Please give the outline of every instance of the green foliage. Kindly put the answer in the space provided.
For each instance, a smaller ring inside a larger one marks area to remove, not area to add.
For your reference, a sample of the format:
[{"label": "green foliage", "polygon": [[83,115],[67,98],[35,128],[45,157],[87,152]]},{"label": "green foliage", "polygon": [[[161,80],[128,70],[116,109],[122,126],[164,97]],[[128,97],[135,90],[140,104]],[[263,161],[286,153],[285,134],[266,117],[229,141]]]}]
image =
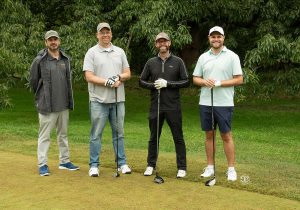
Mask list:
[{"label": "green foliage", "polygon": [[268,78],[268,83],[263,87],[259,87],[264,91],[262,92],[272,94],[279,93],[286,95],[299,95],[300,90],[299,86],[300,72],[299,63],[300,55],[298,50],[300,47],[299,43],[299,38],[294,41],[290,42],[284,37],[277,38],[272,35],[268,34],[259,40],[257,48],[250,51],[246,55],[245,62],[245,66],[258,72],[265,71],[272,71],[271,76],[272,74],[273,78]]},{"label": "green foliage", "polygon": [[[255,88],[259,83],[259,78],[257,74],[252,70],[248,68],[244,67],[246,68],[243,68],[243,72],[244,82],[242,86],[239,86],[235,87],[235,99],[237,102],[241,102],[246,100],[248,95],[248,99],[249,97],[249,93],[250,95],[254,93],[254,95],[256,90]],[[256,96],[258,97],[257,94]]]},{"label": "green foliage", "polygon": [[0,37],[1,42],[0,51],[0,85],[1,89],[0,94],[0,107],[5,107],[10,105],[10,101],[7,95],[7,90],[13,85],[21,80],[25,80],[27,76],[29,67],[33,58],[33,55],[37,52],[36,47],[40,45],[41,35],[39,32],[43,30],[44,26],[42,22],[43,18],[42,17],[36,18],[31,13],[24,5],[19,2],[8,0],[4,0],[0,6],[0,28],[1,26]]},{"label": "green foliage", "polygon": [[257,45],[247,51],[245,58],[245,66],[253,70],[260,75],[261,81],[257,89],[261,90],[263,94],[268,95],[276,94],[288,96],[299,96],[300,91],[299,82],[300,60],[300,50],[299,37],[300,33],[299,29],[300,21],[300,1],[289,1],[283,4],[279,1],[267,1],[258,16],[256,33],[258,38],[256,42]]},{"label": "green foliage", "polygon": [[[0,23],[1,27],[0,36],[1,41],[0,50],[0,67],[1,85],[9,88],[17,81],[26,79],[29,66],[38,51],[44,47],[43,36],[46,30],[52,29],[58,31],[62,38],[62,47],[72,58],[71,64],[73,68],[75,81],[83,80],[82,67],[83,60],[86,50],[98,42],[95,36],[97,24],[102,21],[106,21],[110,23],[113,33],[113,43],[125,50],[133,73],[140,74],[146,61],[155,54],[154,41],[156,34],[162,31],[168,32],[172,40],[172,52],[184,58],[190,71],[200,54],[207,50],[207,32],[213,25],[219,25],[224,28],[226,37],[225,45],[239,55],[245,71],[245,76],[249,78],[256,77],[253,81],[249,81],[242,87],[237,88],[237,94],[242,100],[248,94],[253,95],[251,91],[263,91],[261,95],[269,97],[273,94],[290,95],[299,96],[299,80],[300,44],[300,0],[291,0],[284,3],[278,0],[247,0],[243,1],[233,0],[220,0],[210,1],[188,0],[184,1],[176,0],[118,0],[114,1],[94,0],[46,0],[42,1],[30,0],[15,1],[9,0],[4,0],[0,6]],[[267,73],[272,76],[265,82]],[[5,90],[1,93],[5,96]]]},{"label": "green foliage", "polygon": [[[123,0],[110,14],[110,19],[114,19],[114,29],[117,33],[129,38],[123,39],[116,39],[117,42],[126,47],[127,51],[131,45],[144,43],[145,47],[151,51],[144,53],[148,57],[155,55],[154,41],[155,37],[159,32],[164,31],[169,34],[172,40],[172,44],[174,51],[182,49],[184,45],[191,43],[192,40],[189,31],[189,27],[185,18],[184,17],[188,12],[186,2],[182,1],[161,0],[155,1],[141,1]],[[130,54],[135,54],[132,50]]]},{"label": "green foliage", "polygon": [[85,54],[89,48],[93,46],[97,43],[96,34],[96,29],[99,22],[104,21],[100,15],[102,11],[101,5],[97,6],[93,6],[98,2],[94,0],[90,0],[90,6],[85,5],[88,2],[78,1],[74,6],[74,12],[73,17],[74,21],[69,25],[63,25],[58,28],[61,38],[62,47],[71,57],[71,63],[73,71],[73,77],[76,82],[83,79],[83,75],[82,71],[83,61]]},{"label": "green foliage", "polygon": [[[59,27],[60,26],[65,24],[68,25],[72,23],[73,21],[73,5],[75,1],[76,0],[45,0],[41,1],[31,0],[22,0],[23,4],[27,6],[33,14],[44,15],[45,15],[45,26],[46,30],[48,30]],[[92,3],[96,3],[95,1]]]},{"label": "green foliage", "polygon": [[8,96],[8,85],[4,83],[0,83],[0,109],[5,108],[11,107],[12,106],[10,98]]}]

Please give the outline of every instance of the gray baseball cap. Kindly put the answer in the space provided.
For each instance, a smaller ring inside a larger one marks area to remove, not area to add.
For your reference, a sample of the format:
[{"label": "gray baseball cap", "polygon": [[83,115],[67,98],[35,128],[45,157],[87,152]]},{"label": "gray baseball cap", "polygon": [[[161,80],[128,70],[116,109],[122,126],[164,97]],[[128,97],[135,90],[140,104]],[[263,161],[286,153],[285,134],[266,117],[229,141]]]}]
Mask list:
[{"label": "gray baseball cap", "polygon": [[60,38],[57,32],[53,30],[50,30],[46,32],[45,35],[45,40],[49,39],[51,37],[55,37]]},{"label": "gray baseball cap", "polygon": [[97,27],[97,32],[98,32],[104,28],[106,28],[110,30],[111,30],[111,28],[109,24],[105,22],[101,22],[103,23],[99,23]]},{"label": "gray baseball cap", "polygon": [[168,33],[167,35],[165,32],[161,32],[156,36],[155,41],[157,41],[157,40],[162,38],[167,40],[170,41],[170,37],[169,39]]}]

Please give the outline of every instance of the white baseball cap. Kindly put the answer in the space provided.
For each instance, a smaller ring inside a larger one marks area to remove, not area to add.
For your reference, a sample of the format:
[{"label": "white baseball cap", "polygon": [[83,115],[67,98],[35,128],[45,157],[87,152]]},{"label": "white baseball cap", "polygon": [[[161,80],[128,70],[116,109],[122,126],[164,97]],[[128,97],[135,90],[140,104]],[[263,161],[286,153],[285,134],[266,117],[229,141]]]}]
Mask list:
[{"label": "white baseball cap", "polygon": [[224,36],[224,31],[222,27],[218,26],[215,26],[209,30],[209,35],[211,35],[211,33],[215,32],[219,32],[220,34]]}]

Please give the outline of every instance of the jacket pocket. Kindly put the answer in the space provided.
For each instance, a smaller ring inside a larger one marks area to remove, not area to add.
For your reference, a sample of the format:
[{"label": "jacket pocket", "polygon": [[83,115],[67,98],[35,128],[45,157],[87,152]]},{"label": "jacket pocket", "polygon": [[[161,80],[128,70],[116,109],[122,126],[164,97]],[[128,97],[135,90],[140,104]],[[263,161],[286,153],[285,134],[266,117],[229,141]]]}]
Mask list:
[{"label": "jacket pocket", "polygon": [[43,85],[43,80],[40,78],[38,82],[37,88],[35,92],[35,98],[37,98],[37,96],[39,93]]},{"label": "jacket pocket", "polygon": [[35,98],[36,106],[38,109],[39,110],[45,110],[46,106],[46,101],[45,92],[43,87],[40,87],[36,93]]}]

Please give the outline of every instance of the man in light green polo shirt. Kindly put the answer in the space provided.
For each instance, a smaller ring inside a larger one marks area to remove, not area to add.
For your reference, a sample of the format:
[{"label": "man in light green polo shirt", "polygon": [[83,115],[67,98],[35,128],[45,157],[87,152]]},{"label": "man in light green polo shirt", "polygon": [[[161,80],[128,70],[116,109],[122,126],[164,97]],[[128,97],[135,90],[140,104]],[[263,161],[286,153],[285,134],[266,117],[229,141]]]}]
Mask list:
[{"label": "man in light green polo shirt", "polygon": [[213,135],[211,105],[211,90],[213,87],[213,104],[215,128],[218,125],[223,142],[225,154],[228,162],[227,180],[232,181],[237,180],[237,174],[234,167],[235,161],[234,143],[231,132],[231,125],[234,103],[234,86],[241,85],[243,82],[243,75],[239,58],[236,54],[224,46],[224,41],[225,37],[223,28],[216,26],[209,30],[208,38],[211,49],[200,56],[193,73],[193,83],[198,86],[201,86],[201,91],[199,104],[200,106],[200,114],[202,131],[205,131],[206,139],[205,145],[206,149],[207,166],[201,176],[202,177],[209,177],[214,175],[213,142]]}]

